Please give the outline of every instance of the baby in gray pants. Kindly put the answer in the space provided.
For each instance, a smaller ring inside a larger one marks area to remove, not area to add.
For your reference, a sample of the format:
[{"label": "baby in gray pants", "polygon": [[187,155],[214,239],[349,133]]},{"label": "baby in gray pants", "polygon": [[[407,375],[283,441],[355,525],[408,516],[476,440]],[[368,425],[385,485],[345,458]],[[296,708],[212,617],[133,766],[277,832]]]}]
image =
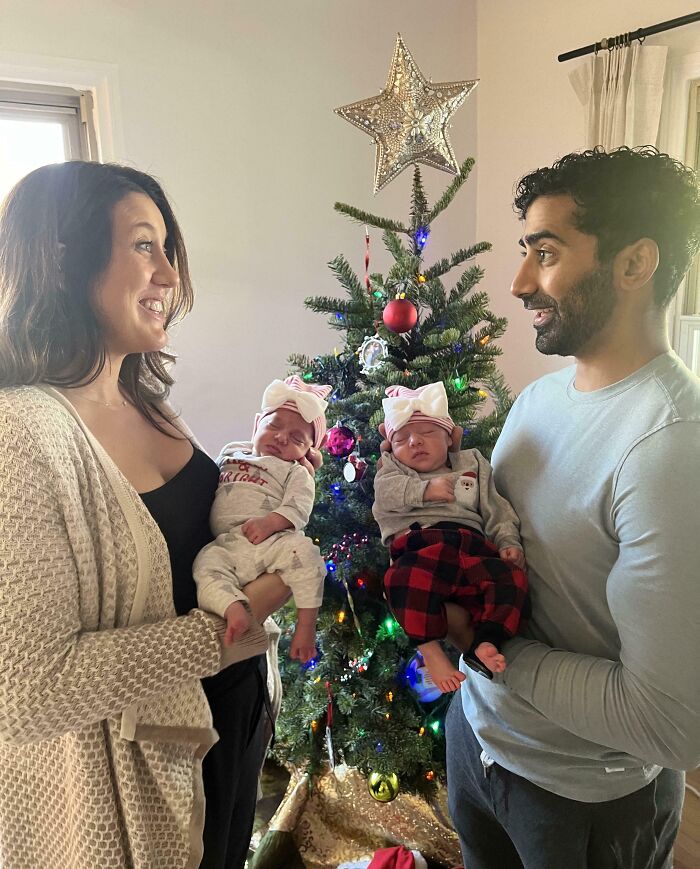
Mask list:
[{"label": "baby in gray pants", "polygon": [[219,484],[210,516],[211,529],[217,538],[199,553],[193,567],[200,607],[223,617],[228,624],[224,643],[231,644],[248,629],[251,617],[243,587],[262,573],[277,571],[291,590],[297,610],[297,624],[290,650],[291,656],[305,663],[315,655],[316,618],[322,599],[326,567],[319,550],[303,532],[311,514],[315,497],[314,479],[301,462],[311,447],[320,448],[326,436],[325,410],[330,387],[305,383],[295,374],[284,381],[276,380],[265,389],[261,412],[256,415],[252,443],[230,443],[223,449],[218,461],[220,469]]}]

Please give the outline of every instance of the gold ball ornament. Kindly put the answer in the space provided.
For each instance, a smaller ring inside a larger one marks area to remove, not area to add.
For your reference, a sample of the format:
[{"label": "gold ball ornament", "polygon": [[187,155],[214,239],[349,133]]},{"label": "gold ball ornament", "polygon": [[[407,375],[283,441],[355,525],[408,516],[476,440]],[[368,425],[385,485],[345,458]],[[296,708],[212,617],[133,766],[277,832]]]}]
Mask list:
[{"label": "gold ball ornament", "polygon": [[386,803],[390,802],[398,796],[399,790],[399,781],[398,776],[394,773],[382,773],[375,771],[370,774],[368,781],[368,788],[369,792],[374,799],[379,802]]},{"label": "gold ball ornament", "polygon": [[378,95],[336,108],[336,113],[371,136],[376,144],[374,190],[375,194],[410,165],[419,162],[453,174],[459,171],[457,160],[447,135],[450,119],[477,85],[479,80],[433,83],[422,74],[399,33],[385,89]]}]

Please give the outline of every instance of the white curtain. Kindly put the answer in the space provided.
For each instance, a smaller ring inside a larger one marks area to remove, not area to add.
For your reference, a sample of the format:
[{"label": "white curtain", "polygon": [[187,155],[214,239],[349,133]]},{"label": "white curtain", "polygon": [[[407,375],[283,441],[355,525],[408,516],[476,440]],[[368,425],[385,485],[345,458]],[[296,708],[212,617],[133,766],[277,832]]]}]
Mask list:
[{"label": "white curtain", "polygon": [[623,145],[633,146],[655,144],[658,133],[663,92],[663,82],[667,51],[667,46],[643,46],[636,42],[632,45],[599,52],[572,72],[569,77],[575,91],[585,109],[586,148],[601,145],[607,150]]}]

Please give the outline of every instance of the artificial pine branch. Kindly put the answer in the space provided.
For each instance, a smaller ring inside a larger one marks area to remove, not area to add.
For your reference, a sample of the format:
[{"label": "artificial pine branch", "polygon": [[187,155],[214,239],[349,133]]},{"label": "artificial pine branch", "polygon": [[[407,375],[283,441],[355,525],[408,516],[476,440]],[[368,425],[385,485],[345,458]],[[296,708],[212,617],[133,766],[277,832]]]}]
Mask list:
[{"label": "artificial pine branch", "polygon": [[410,230],[401,223],[401,222],[378,216],[344,203],[336,202],[334,205],[335,210],[349,217],[353,220],[361,224],[369,225],[379,229],[392,231],[398,233],[408,234]]},{"label": "artificial pine branch", "polygon": [[429,213],[427,219],[427,224],[432,224],[436,217],[449,206],[456,194],[468,177],[474,164],[474,158],[467,158],[461,166],[459,172]]},{"label": "artificial pine branch", "polygon": [[332,261],[328,263],[329,267],[336,277],[339,282],[354,299],[366,299],[366,290],[364,286],[360,281],[355,272],[347,261],[344,256],[338,255]]},{"label": "artificial pine branch", "polygon": [[429,209],[423,185],[419,165],[414,165],[414,171],[412,193],[411,218],[411,230],[414,234],[419,227],[427,226],[426,217]]},{"label": "artificial pine branch", "polygon": [[483,268],[477,265],[473,265],[466,269],[463,273],[449,294],[446,303],[450,304],[463,297],[478,283],[483,279],[485,273]]},{"label": "artificial pine branch", "polygon": [[443,259],[437,262],[424,272],[425,276],[427,280],[443,275],[459,264],[477,255],[491,250],[491,244],[486,242],[482,242],[474,245],[467,249],[460,249],[456,252],[448,259]]}]

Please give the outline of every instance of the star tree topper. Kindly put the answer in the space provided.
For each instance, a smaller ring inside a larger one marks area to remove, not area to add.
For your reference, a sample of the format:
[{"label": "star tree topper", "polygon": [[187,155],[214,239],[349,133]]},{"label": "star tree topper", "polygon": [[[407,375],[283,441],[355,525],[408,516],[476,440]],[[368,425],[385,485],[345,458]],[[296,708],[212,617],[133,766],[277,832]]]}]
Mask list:
[{"label": "star tree topper", "polygon": [[337,108],[336,113],[373,137],[376,147],[374,193],[379,191],[412,163],[420,162],[456,175],[459,168],[453,149],[447,137],[447,127],[451,117],[478,84],[478,80],[440,83],[433,83],[425,78],[414,61],[400,34],[398,36],[386,86],[379,95]]}]

